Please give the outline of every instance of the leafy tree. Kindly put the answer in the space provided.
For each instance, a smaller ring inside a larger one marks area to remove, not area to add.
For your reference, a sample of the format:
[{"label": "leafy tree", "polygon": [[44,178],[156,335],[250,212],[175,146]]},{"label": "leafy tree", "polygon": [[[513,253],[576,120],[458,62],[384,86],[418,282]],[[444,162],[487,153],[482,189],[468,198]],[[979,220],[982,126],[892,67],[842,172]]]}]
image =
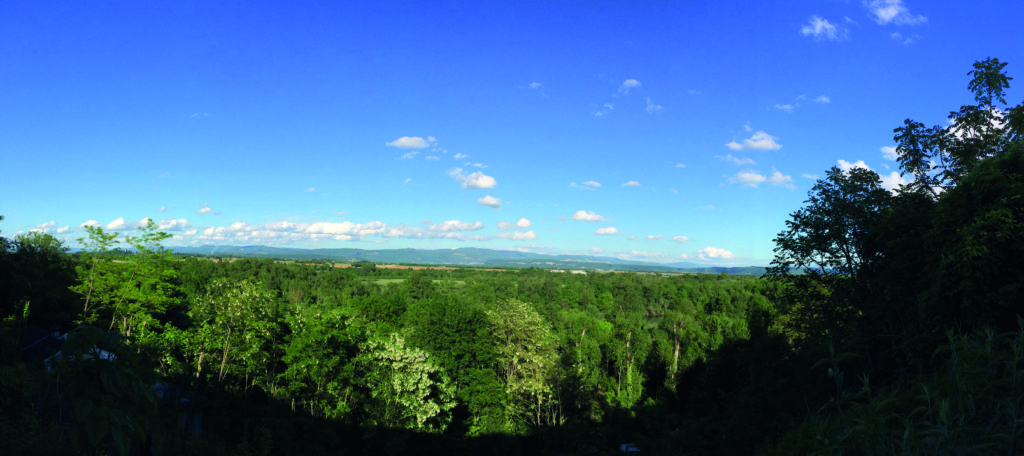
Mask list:
[{"label": "leafy tree", "polygon": [[358,382],[353,371],[352,362],[358,352],[358,344],[363,341],[362,328],[351,310],[314,305],[294,312],[287,320],[291,333],[283,360],[287,365],[287,369],[282,375],[287,381],[287,389],[292,398],[298,397],[312,415],[333,418],[347,418],[358,398],[357,387]]},{"label": "leafy tree", "polygon": [[552,380],[550,376],[557,360],[555,342],[549,326],[540,315],[526,303],[515,299],[506,299],[498,303],[495,309],[486,313],[493,339],[497,356],[497,372],[504,385],[508,399],[506,415],[528,423],[539,425],[543,405],[552,399]]},{"label": "leafy tree", "polygon": [[444,431],[451,419],[448,413],[455,405],[453,388],[448,378],[430,359],[430,355],[421,350],[405,346],[404,340],[399,334],[391,334],[387,339],[372,338],[360,346],[364,353],[359,357],[367,370],[365,379],[370,388],[370,396],[374,400],[369,413],[375,422],[388,428],[403,428],[439,432]]},{"label": "leafy tree", "polygon": [[915,191],[927,192],[934,196],[959,184],[963,178],[974,170],[982,160],[997,156],[1008,150],[1011,142],[1020,140],[1024,130],[1024,105],[1006,108],[1005,90],[1012,79],[1003,70],[1007,64],[995,58],[975,62],[969,74],[973,77],[967,88],[974,93],[976,105],[963,105],[958,111],[950,112],[948,117],[953,125],[947,127],[935,126],[927,128],[922,123],[907,119],[902,126],[894,130],[901,170],[915,177],[909,188]]},{"label": "leafy tree", "polygon": [[207,292],[194,306],[190,315],[196,323],[207,328],[210,335],[203,352],[218,350],[222,353],[217,378],[218,383],[223,382],[228,372],[229,360],[234,361],[237,357],[239,373],[247,379],[254,378],[271,360],[270,344],[276,336],[276,327],[271,314],[271,302],[274,296],[260,284],[250,279],[237,280],[217,279],[211,283]]},{"label": "leafy tree", "polygon": [[110,317],[109,330],[118,327],[122,334],[131,337],[134,330],[143,328],[147,323],[151,325],[156,322],[154,316],[165,311],[168,304],[174,302],[171,297],[176,287],[169,281],[177,274],[169,262],[170,252],[161,246],[162,241],[172,236],[160,230],[152,220],[148,220],[146,225],[138,229],[138,235],[125,237],[125,243],[134,248],[123,255],[115,255],[115,246],[120,243],[117,232],[106,232],[99,226],[85,226],[89,236],[77,240],[85,246],[84,262],[77,268],[80,283],[70,289],[83,296],[84,304],[81,322],[95,323],[101,311]]},{"label": "leafy tree", "polygon": [[871,242],[871,234],[893,199],[890,192],[883,188],[879,176],[871,170],[856,168],[846,171],[833,166],[811,190],[805,207],[791,214],[786,223],[787,229],[775,237],[775,256],[767,273],[770,277],[788,284],[789,300],[797,317],[794,321],[800,332],[811,337],[841,337],[841,333],[858,317],[861,310],[854,295],[858,277],[880,257],[877,246]]}]

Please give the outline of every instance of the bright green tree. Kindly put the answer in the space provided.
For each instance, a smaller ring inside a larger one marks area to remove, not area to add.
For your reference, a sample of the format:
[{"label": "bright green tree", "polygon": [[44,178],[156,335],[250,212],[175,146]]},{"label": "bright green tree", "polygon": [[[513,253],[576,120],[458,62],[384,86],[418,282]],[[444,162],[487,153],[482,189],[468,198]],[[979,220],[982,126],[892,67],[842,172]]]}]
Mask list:
[{"label": "bright green tree", "polygon": [[127,337],[132,337],[135,331],[146,330],[145,326],[157,324],[156,316],[164,312],[173,299],[174,286],[170,280],[177,274],[170,261],[170,252],[161,246],[161,242],[171,237],[169,233],[159,231],[159,227],[150,219],[145,226],[138,227],[137,234],[125,237],[123,242],[132,248],[126,251],[115,251],[117,245],[121,243],[118,232],[106,232],[99,226],[84,226],[89,237],[77,239],[86,248],[82,263],[77,267],[80,283],[70,288],[84,297],[81,322],[96,323],[101,314],[111,319],[107,329],[117,329]]},{"label": "bright green tree", "polygon": [[556,350],[556,341],[547,322],[527,303],[514,299],[505,299],[497,303],[496,308],[486,313],[496,351],[498,376],[504,384],[507,397],[506,415],[525,423],[539,425],[545,421],[545,408],[553,399],[553,376],[558,358]]},{"label": "bright green tree", "polygon": [[424,431],[443,432],[451,420],[449,412],[455,405],[454,390],[448,378],[424,351],[405,345],[404,338],[397,334],[392,334],[386,338],[372,338],[362,345],[363,352],[359,361],[368,369],[364,380],[369,387],[372,400],[368,411],[376,424],[389,428],[404,428]]}]

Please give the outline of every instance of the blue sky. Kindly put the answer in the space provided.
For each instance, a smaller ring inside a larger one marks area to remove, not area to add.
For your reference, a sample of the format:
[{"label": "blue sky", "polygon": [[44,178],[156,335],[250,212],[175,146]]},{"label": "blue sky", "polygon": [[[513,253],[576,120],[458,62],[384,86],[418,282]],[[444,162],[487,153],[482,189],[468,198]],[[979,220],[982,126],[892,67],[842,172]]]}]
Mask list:
[{"label": "blue sky", "polygon": [[[886,157],[893,130],[907,118],[942,125],[948,112],[974,100],[966,89],[972,62],[994,56],[1007,62],[1010,75],[1024,76],[1024,46],[1014,18],[1024,17],[1024,4],[1015,1],[961,2],[908,0],[763,2],[638,1],[624,2],[319,2],[14,2],[0,16],[0,151],[5,171],[0,186],[3,235],[40,229],[75,243],[87,222],[127,234],[142,220],[150,217],[176,236],[168,245],[234,244],[302,247],[423,248],[479,247],[565,254],[594,254],[663,262],[686,261],[740,265],[767,263],[788,214],[800,207],[817,176],[833,165],[871,167],[893,185],[899,181],[896,162]],[[1009,102],[1019,103],[1022,93],[1011,81]]]}]

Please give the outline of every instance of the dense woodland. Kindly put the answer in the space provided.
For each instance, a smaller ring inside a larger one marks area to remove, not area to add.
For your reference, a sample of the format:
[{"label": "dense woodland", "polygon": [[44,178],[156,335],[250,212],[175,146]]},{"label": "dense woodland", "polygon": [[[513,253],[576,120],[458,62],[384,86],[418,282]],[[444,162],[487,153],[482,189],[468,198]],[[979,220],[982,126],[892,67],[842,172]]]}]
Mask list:
[{"label": "dense woodland", "polygon": [[[63,241],[39,231],[0,239],[0,431],[5,450],[15,454],[611,454],[631,442],[645,454],[1017,454],[1024,428],[1024,200],[1024,105],[1006,106],[1009,80],[1000,61],[988,58],[968,73],[976,103],[950,113],[951,125],[931,127],[909,120],[895,131],[901,168],[910,183],[895,191],[884,188],[878,175],[866,169],[828,170],[776,238],[776,257],[765,277],[718,274],[557,273],[541,269],[382,269],[366,262],[353,267],[243,259],[228,261],[173,256],[164,246],[171,238],[153,223],[128,237],[86,226],[82,252],[71,253]],[[34,327],[68,332],[60,355],[46,362],[24,358],[21,337]]]}]

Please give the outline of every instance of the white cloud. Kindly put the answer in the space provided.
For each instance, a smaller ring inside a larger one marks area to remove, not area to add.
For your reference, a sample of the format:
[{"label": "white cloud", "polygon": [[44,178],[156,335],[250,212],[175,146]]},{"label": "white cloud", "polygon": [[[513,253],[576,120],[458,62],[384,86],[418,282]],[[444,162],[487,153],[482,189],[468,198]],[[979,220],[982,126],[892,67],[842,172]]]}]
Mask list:
[{"label": "white cloud", "polygon": [[70,231],[70,226],[68,225],[64,225],[66,226],[57,229],[56,231],[58,234],[62,234],[66,233]]},{"label": "white cloud", "polygon": [[697,256],[702,260],[706,260],[709,258],[732,259],[735,255],[731,252],[720,248],[716,248],[708,246],[703,249],[696,251]]},{"label": "white cloud", "polygon": [[756,187],[768,179],[763,175],[759,174],[751,170],[739,171],[735,176],[729,178],[729,182],[738,183],[752,187]]},{"label": "white cloud", "polygon": [[497,198],[487,195],[476,200],[478,203],[484,206],[490,207],[494,209],[499,209],[502,204],[499,198]]},{"label": "white cloud", "polygon": [[815,98],[814,101],[820,103],[830,103],[830,98],[824,95],[822,95]]},{"label": "white cloud", "polygon": [[464,158],[468,158],[469,156],[470,155],[460,153],[456,153],[453,158],[457,160],[460,160]]},{"label": "white cloud", "polygon": [[305,190],[305,192],[309,192],[311,193],[316,191],[315,187],[310,187]]},{"label": "white cloud", "polygon": [[802,177],[809,179],[815,180],[818,179],[818,174],[802,173]]},{"label": "white cloud", "polygon": [[792,183],[792,177],[789,175],[785,175],[778,171],[773,167],[773,173],[766,179],[769,184],[780,186],[787,188],[791,190],[795,190],[795,187]]},{"label": "white cloud", "polygon": [[781,110],[788,113],[792,113],[794,109],[794,106],[790,104],[775,104],[774,106],[776,109]]},{"label": "white cloud", "polygon": [[725,156],[716,155],[716,157],[724,161],[726,161],[735,165],[756,165],[756,163],[753,159],[746,157],[742,158],[738,158],[729,154]]},{"label": "white cloud", "polygon": [[905,36],[898,32],[894,32],[890,34],[890,38],[895,39],[893,40],[902,41],[903,46],[908,46],[916,41],[922,37],[918,34],[913,34],[909,36]]},{"label": "white cloud", "polygon": [[664,106],[654,103],[649,97],[645,97],[646,103],[646,113],[653,114],[664,110]]},{"label": "white cloud", "polygon": [[670,189],[672,188],[668,189],[675,194],[678,195],[678,191],[675,189]]},{"label": "white cloud", "polygon": [[733,150],[742,150],[746,149],[761,150],[770,150],[779,149],[783,146],[776,142],[777,138],[763,131],[757,131],[749,138],[743,140],[742,144],[738,143],[734,141],[726,144],[727,147]]},{"label": "white cloud", "polygon": [[682,236],[676,235],[678,236],[673,236],[671,239],[672,241],[680,243],[684,243],[688,241],[688,237],[684,236]]},{"label": "white cloud", "polygon": [[628,95],[631,89],[638,88],[642,86],[639,80],[633,79],[626,79],[620,86],[617,93],[619,94]]},{"label": "white cloud", "polygon": [[138,221],[127,221],[123,218],[117,218],[105,226],[104,228],[108,230],[113,230],[136,229],[142,226],[147,225],[150,219],[148,218],[144,218]]},{"label": "white cloud", "polygon": [[473,231],[482,229],[484,226],[483,222],[478,221],[476,222],[462,222],[458,220],[451,220],[438,224],[432,224],[428,229],[432,231]]},{"label": "white cloud", "polygon": [[591,222],[610,221],[611,219],[606,218],[591,211],[587,211],[579,210],[571,216],[572,220]]},{"label": "white cloud", "polygon": [[599,235],[609,235],[622,234],[614,227],[603,227],[598,229],[592,234]]},{"label": "white cloud", "polygon": [[885,159],[894,161],[898,159],[897,148],[892,146],[884,146],[880,148],[882,155]]},{"label": "white cloud", "polygon": [[99,222],[95,220],[89,220],[79,225],[79,227],[84,227],[88,226],[95,227],[101,226]]},{"label": "white cloud", "polygon": [[515,231],[510,233],[500,233],[496,234],[497,237],[514,240],[532,240],[536,239],[536,233],[532,230],[524,232]]},{"label": "white cloud", "polygon": [[197,212],[197,214],[205,214],[213,212],[211,208],[209,207],[201,207]]},{"label": "white cloud", "polygon": [[35,228],[29,230],[29,232],[36,232],[47,233],[51,229],[56,226],[56,222],[52,220],[49,222],[37,225]]},{"label": "white cloud", "polygon": [[646,236],[646,239],[649,240],[657,240],[662,239],[663,236],[659,234],[657,235],[650,235]]},{"label": "white cloud", "polygon": [[626,237],[630,240],[634,240],[638,239],[636,235],[630,235]]},{"label": "white cloud", "polygon": [[927,18],[921,15],[917,15],[910,13],[908,9],[902,4],[902,0],[873,0],[869,1],[865,1],[865,5],[868,9],[875,22],[881,25],[886,25],[892,23],[899,25],[914,25],[927,22]]},{"label": "white cloud", "polygon": [[821,17],[815,15],[810,18],[809,22],[801,27],[800,32],[805,36],[811,36],[815,39],[820,40],[825,40],[838,41],[846,38],[848,32],[844,27],[833,24]]},{"label": "white cloud", "polygon": [[600,248],[592,247],[593,248],[589,248],[588,251],[593,254],[598,254],[602,253],[602,250]]},{"label": "white cloud", "polygon": [[587,181],[582,184],[589,187],[600,188],[601,186],[601,184],[595,181]]},{"label": "white cloud", "polygon": [[681,253],[678,257],[682,259],[686,259],[690,257],[687,254],[683,253]]},{"label": "white cloud", "polygon": [[496,187],[496,180],[492,177],[485,175],[481,172],[477,171],[468,175],[464,175],[461,168],[456,168],[448,173],[450,176],[461,182],[463,188],[472,189],[490,189]]},{"label": "white cloud", "polygon": [[531,90],[542,90],[543,86],[543,84],[538,82],[531,82],[531,83],[527,85],[527,88]]},{"label": "white cloud", "polygon": [[174,231],[179,231],[186,230],[192,226],[190,222],[183,218],[181,219],[168,218],[161,221],[156,224],[159,230],[163,230]]},{"label": "white cloud", "polygon": [[909,182],[897,172],[893,171],[888,175],[879,175],[882,182],[882,186],[894,193],[901,185],[905,185]]},{"label": "white cloud", "polygon": [[856,168],[860,168],[870,170],[872,169],[862,160],[859,160],[853,163],[841,159],[836,162],[838,166],[843,172],[848,172],[852,169]]},{"label": "white cloud", "polygon": [[674,166],[677,168],[685,168],[686,166],[685,164],[681,163],[676,163]]},{"label": "white cloud", "polygon": [[424,159],[428,161],[436,161],[440,159],[440,157],[432,155],[429,155],[424,157]]},{"label": "white cloud", "polygon": [[401,159],[412,159],[417,155],[419,154],[419,151],[413,151],[406,153],[401,156]]},{"label": "white cloud", "polygon": [[337,211],[336,210],[335,215],[342,216],[346,214],[348,212],[342,211]]},{"label": "white cloud", "polygon": [[166,212],[167,209],[166,206],[162,206],[161,208],[156,211],[158,212]]},{"label": "white cloud", "polygon": [[515,225],[511,222],[505,221],[500,221],[496,223],[499,230],[509,230],[514,229]]},{"label": "white cloud", "polygon": [[421,137],[412,137],[404,136],[385,144],[389,146],[401,148],[425,148],[429,145],[427,140],[425,140]]},{"label": "white cloud", "polygon": [[528,228],[532,226],[532,224],[529,220],[525,218],[521,218],[520,220],[516,222],[516,226],[520,228]]},{"label": "white cloud", "polygon": [[[376,221],[365,224],[358,224],[347,221],[343,222],[318,222],[311,224],[292,224],[288,222],[280,222],[279,226],[290,227],[297,231],[312,234],[365,236],[384,233],[387,228],[386,224],[380,221]],[[275,225],[271,224],[266,224],[268,228]]]},{"label": "white cloud", "polygon": [[427,141],[431,143],[435,143],[437,141],[435,137],[431,136],[428,136],[427,139]]},{"label": "white cloud", "polygon": [[640,186],[640,183],[637,181],[629,181],[623,184],[620,186],[625,187]]}]

